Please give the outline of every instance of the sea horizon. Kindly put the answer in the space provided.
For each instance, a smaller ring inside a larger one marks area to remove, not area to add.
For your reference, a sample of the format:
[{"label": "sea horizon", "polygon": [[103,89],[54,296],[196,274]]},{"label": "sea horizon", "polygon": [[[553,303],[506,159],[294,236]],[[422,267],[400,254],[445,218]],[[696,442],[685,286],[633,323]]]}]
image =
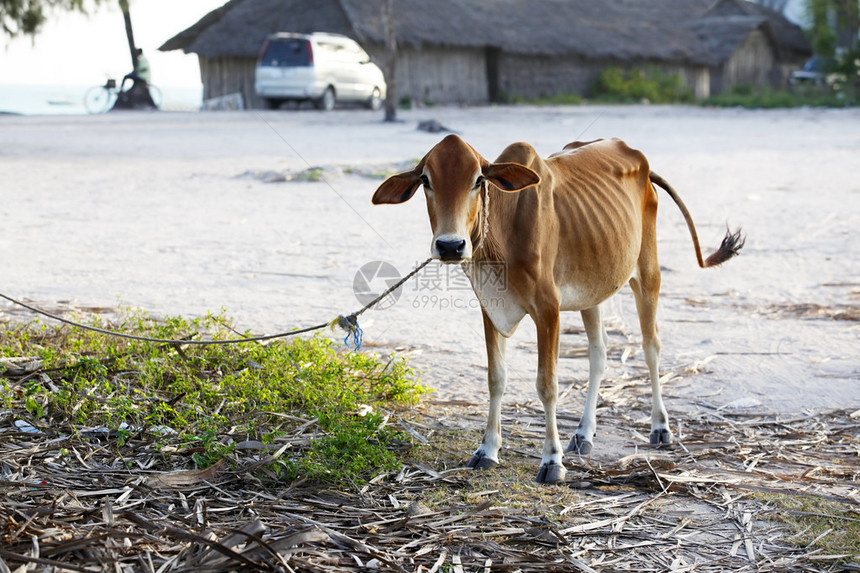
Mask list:
[{"label": "sea horizon", "polygon": [[[0,83],[0,114],[31,115],[84,115],[88,113],[84,103],[84,98],[88,90],[95,86],[91,84],[18,84]],[[165,111],[198,111],[202,103],[202,86],[159,86],[162,97],[160,108]]]}]

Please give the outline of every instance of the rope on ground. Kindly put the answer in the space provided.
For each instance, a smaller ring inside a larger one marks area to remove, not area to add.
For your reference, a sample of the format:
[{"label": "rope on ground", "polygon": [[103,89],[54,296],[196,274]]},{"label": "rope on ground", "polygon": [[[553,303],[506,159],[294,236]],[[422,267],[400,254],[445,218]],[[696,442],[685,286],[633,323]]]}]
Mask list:
[{"label": "rope on ground", "polygon": [[348,333],[343,342],[349,347],[351,337],[353,349],[359,350],[362,344],[363,331],[358,324],[358,317],[400,287],[428,264],[433,258],[428,258],[400,280],[358,311],[348,315],[340,315],[331,321],[295,330],[274,334],[223,340],[160,339],[123,333],[79,323],[48,312],[1,293],[0,298],[38,314],[70,326],[115,337],[147,342],[177,345],[221,345],[264,341],[293,336],[318,330],[328,327],[333,328],[338,325]]}]

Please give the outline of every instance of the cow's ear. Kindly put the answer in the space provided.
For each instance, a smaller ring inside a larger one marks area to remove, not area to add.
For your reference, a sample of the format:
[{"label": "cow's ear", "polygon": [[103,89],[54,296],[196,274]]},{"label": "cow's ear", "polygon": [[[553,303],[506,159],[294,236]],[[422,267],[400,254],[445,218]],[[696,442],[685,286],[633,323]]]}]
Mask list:
[{"label": "cow's ear", "polygon": [[510,192],[516,192],[541,182],[539,175],[530,169],[522,165],[515,163],[494,163],[485,165],[482,169],[483,176],[497,187],[503,191]]},{"label": "cow's ear", "polygon": [[373,195],[372,204],[397,204],[405,202],[413,196],[417,189],[421,184],[421,180],[415,171],[410,171],[391,176],[382,183]]}]

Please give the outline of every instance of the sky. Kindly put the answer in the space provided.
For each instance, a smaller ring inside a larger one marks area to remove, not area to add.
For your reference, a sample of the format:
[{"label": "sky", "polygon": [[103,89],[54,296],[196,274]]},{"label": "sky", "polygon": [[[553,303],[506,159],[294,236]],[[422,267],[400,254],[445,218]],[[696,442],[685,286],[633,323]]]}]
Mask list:
[{"label": "sky", "polygon": [[[48,21],[35,38],[21,37],[12,40],[0,34],[0,84],[79,84],[94,85],[102,83],[109,77],[120,79],[132,69],[123,16],[116,2],[109,1],[88,15],[62,11],[50,12]],[[153,83],[159,86],[200,86],[200,77],[196,54],[185,55],[182,51],[160,52],[156,49],[170,38],[195,23],[207,13],[224,4],[227,0],[130,0],[130,10],[136,44],[143,50],[151,66]]]}]

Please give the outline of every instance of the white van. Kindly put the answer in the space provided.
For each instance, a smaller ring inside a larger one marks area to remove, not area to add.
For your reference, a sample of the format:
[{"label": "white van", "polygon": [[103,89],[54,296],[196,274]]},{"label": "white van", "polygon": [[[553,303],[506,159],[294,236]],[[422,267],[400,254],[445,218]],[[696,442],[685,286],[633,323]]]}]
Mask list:
[{"label": "white van", "polygon": [[367,53],[354,41],[342,35],[324,33],[302,34],[278,33],[268,37],[262,48],[255,70],[255,91],[266,103],[269,108],[275,109],[287,101],[312,101],[319,110],[332,110],[337,102],[359,102],[374,110],[379,109],[386,94],[386,85],[382,72],[370,59]]}]

